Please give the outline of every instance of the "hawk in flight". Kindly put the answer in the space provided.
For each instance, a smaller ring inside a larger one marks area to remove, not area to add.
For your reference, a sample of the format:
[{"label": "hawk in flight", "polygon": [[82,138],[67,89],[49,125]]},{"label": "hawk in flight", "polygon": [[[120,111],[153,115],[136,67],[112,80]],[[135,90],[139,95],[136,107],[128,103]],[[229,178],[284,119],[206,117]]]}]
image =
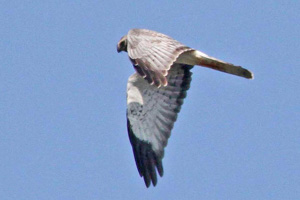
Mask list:
[{"label": "hawk in flight", "polygon": [[209,56],[197,50],[190,48],[166,35],[154,31],[143,29],[131,29],[128,34],[122,37],[117,45],[117,52],[126,51],[130,59],[136,72],[130,76],[127,85],[127,124],[129,137],[132,147],[138,172],[143,179],[148,188],[151,183],[155,186],[157,183],[157,171],[160,176],[163,176],[163,170],[162,159],[164,155],[164,149],[170,136],[173,126],[190,85],[192,73],[190,71],[194,65],[202,66],[235,75],[249,79],[253,79],[253,74],[248,70]]}]

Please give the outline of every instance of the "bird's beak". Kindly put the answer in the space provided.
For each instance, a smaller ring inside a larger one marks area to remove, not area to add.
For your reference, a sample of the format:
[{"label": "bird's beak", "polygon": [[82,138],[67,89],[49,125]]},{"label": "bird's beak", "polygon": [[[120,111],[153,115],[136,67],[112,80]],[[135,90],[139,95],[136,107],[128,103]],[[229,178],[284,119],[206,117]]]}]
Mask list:
[{"label": "bird's beak", "polygon": [[121,51],[119,45],[117,45],[117,52],[120,53]]}]

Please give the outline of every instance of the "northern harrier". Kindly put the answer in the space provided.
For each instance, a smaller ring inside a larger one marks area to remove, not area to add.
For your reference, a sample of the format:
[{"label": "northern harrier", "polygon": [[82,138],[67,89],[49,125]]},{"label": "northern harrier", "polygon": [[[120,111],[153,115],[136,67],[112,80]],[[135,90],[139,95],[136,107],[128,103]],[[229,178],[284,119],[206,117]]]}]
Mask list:
[{"label": "northern harrier", "polygon": [[190,48],[166,35],[154,31],[143,29],[131,29],[118,43],[117,48],[117,52],[126,51],[136,71],[137,72],[130,76],[127,85],[127,122],[128,132],[136,163],[140,176],[144,178],[146,186],[149,187],[151,183],[155,186],[157,182],[156,170],[163,177],[163,172],[162,159],[164,155],[164,148],[166,145],[175,121],[183,103],[186,93],[190,86],[191,78],[191,68],[195,65],[203,66],[249,79],[253,79],[253,74],[249,71],[241,67],[230,64],[209,56],[197,50]]}]

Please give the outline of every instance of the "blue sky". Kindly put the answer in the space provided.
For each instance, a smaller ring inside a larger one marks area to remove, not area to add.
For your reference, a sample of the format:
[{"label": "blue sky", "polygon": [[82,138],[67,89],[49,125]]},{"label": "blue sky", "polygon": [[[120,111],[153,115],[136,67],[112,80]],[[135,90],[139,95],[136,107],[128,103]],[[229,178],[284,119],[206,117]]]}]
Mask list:
[{"label": "blue sky", "polygon": [[[0,184],[1,200],[99,199],[300,199],[300,193],[300,100],[299,62],[300,42],[300,3],[296,1],[222,1],[218,0],[202,1],[113,1],[3,1],[0,6]],[[126,130],[126,81],[134,71],[125,53],[116,54],[116,42],[132,28],[147,28],[167,34],[187,45],[200,50],[212,56],[244,67],[254,72],[255,80],[248,80],[200,67],[194,67],[192,84],[169,141],[163,161],[165,173],[158,181],[158,186],[147,189],[138,174]]]}]

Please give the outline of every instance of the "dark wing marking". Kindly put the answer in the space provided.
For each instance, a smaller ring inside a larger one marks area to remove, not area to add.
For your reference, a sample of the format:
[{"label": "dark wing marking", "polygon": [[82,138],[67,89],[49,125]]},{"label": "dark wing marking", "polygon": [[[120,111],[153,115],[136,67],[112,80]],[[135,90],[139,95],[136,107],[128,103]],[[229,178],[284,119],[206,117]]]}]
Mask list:
[{"label": "dark wing marking", "polygon": [[135,72],[129,79],[127,87],[127,120],[128,132],[136,163],[140,176],[144,178],[146,186],[149,187],[151,182],[155,186],[157,182],[156,169],[161,177],[163,175],[163,170],[162,159],[164,155],[164,148],[167,144],[167,141],[170,136],[174,123],[177,118],[177,113],[180,111],[183,100],[186,96],[186,92],[190,86],[192,72],[190,72],[191,66],[179,64],[174,64],[171,68],[167,76],[168,84],[167,86],[158,88],[150,84]]},{"label": "dark wing marking", "polygon": [[167,85],[167,78],[165,77],[168,73],[168,71],[173,64],[181,53],[192,50],[192,49],[186,46],[166,35],[154,31],[143,29],[133,29],[128,32],[127,38],[128,42],[127,50],[130,58],[134,65],[142,69],[136,71],[147,80],[151,84],[155,84],[156,86]]}]

